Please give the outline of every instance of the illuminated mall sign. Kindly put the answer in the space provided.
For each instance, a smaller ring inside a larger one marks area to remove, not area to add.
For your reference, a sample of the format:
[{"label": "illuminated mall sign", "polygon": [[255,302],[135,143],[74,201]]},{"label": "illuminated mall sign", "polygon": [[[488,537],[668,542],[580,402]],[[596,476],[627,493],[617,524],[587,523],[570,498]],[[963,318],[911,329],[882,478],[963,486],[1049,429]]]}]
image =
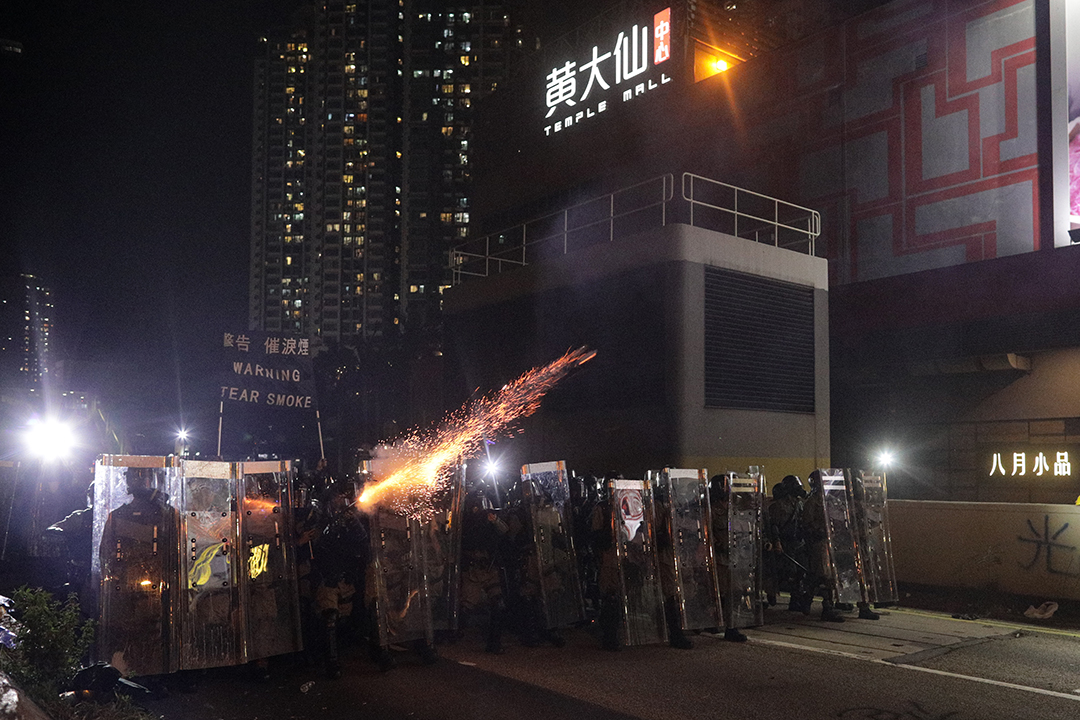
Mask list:
[{"label": "illuminated mall sign", "polygon": [[987,451],[985,465],[988,478],[1024,478],[1029,479],[1070,478],[1074,476],[1074,462],[1080,461],[1076,447],[1063,448],[1050,446],[1036,449],[1004,450],[996,447]]},{"label": "illuminated mall sign", "polygon": [[651,25],[636,24],[619,32],[609,46],[592,46],[590,54],[554,66],[546,76],[544,134],[550,136],[569,130],[606,112],[615,104],[630,102],[670,82],[672,78],[661,65],[671,59],[671,9],[667,8],[654,15]]}]

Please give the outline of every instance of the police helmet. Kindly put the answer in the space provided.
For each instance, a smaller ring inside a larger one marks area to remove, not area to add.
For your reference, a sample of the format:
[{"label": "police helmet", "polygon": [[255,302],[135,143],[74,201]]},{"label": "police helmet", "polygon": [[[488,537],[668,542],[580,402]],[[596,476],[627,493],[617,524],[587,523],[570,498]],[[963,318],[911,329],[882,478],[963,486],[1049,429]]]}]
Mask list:
[{"label": "police helmet", "polygon": [[786,475],[780,483],[786,488],[786,494],[797,497],[805,497],[807,494],[799,477],[794,475]]}]

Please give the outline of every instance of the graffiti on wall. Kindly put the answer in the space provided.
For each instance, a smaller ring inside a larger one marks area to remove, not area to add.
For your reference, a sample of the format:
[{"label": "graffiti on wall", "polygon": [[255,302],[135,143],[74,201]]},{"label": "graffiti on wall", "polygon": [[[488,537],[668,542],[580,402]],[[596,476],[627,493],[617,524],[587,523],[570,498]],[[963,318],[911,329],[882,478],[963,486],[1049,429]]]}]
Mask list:
[{"label": "graffiti on wall", "polygon": [[[1051,533],[1050,514],[1044,514],[1041,531],[1036,529],[1036,525],[1030,518],[1026,520],[1028,535],[1017,535],[1018,542],[1031,547],[1032,555],[1029,564],[1020,563],[1021,567],[1028,570],[1034,569],[1043,559],[1046,572],[1055,575],[1080,576],[1080,572],[1071,571],[1075,561],[1074,557],[1077,546],[1067,544],[1059,540],[1070,527],[1070,523],[1064,522]],[[1057,526],[1056,520],[1053,525]]]}]

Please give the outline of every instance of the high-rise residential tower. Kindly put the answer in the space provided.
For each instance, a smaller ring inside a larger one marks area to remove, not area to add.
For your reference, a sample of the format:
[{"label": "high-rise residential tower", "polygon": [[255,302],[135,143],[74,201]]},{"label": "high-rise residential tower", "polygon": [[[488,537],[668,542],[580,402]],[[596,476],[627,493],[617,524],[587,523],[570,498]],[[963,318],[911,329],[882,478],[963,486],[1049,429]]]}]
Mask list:
[{"label": "high-rise residential tower", "polygon": [[319,341],[351,346],[411,333],[437,348],[442,291],[450,284],[449,250],[466,235],[469,221],[470,136],[474,101],[497,87],[522,39],[507,2],[454,3],[431,0],[369,0],[365,2],[330,1],[309,4],[287,32],[265,38],[265,54],[257,63],[255,80],[249,318],[253,329],[305,334]]},{"label": "high-rise residential tower", "polygon": [[22,274],[0,278],[0,388],[40,391],[49,368],[50,342],[53,319],[53,305],[51,289],[42,285],[40,279],[32,275]]}]

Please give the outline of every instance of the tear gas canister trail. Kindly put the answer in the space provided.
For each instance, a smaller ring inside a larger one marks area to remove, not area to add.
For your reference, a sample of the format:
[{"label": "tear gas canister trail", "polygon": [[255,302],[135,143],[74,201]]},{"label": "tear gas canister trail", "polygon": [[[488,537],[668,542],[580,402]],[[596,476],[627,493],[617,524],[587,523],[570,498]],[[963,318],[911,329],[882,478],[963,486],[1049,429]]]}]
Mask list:
[{"label": "tear gas canister trail", "polygon": [[377,505],[388,505],[401,514],[423,520],[432,513],[432,499],[443,490],[451,475],[454,465],[479,453],[484,442],[506,434],[512,430],[515,422],[536,412],[543,396],[573,369],[593,358],[596,352],[583,347],[571,351],[549,364],[532,369],[496,392],[469,403],[447,417],[436,429],[425,432],[415,428],[385,449],[377,452],[372,464],[374,477],[383,478],[365,489],[356,503],[369,512]]}]

